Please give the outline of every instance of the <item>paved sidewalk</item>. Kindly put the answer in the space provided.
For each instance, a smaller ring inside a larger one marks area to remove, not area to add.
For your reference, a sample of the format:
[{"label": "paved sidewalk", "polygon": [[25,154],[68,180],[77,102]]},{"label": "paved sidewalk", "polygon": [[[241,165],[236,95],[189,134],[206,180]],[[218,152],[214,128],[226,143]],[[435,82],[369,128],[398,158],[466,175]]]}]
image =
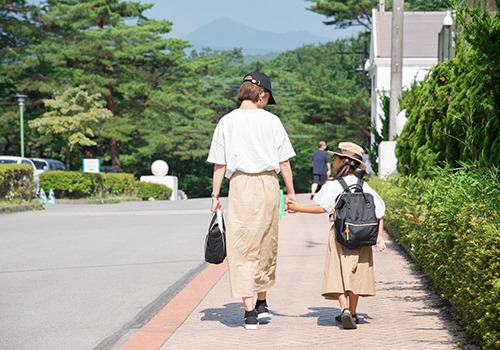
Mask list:
[{"label": "paved sidewalk", "polygon": [[[229,283],[225,265],[210,265],[202,274],[205,282],[195,280],[188,286],[179,300],[170,302],[160,317],[149,326],[149,333],[143,333],[143,338],[137,337],[120,349],[132,349],[191,350],[248,349],[335,349],[455,349],[457,340],[452,333],[454,326],[441,312],[439,298],[427,290],[423,278],[410,268],[410,263],[386,234],[387,248],[383,253],[375,253],[375,275],[377,296],[360,299],[358,310],[360,321],[357,330],[344,330],[333,318],[340,313],[338,302],[325,300],[320,296],[327,239],[330,225],[327,215],[297,214],[287,214],[280,222],[280,241],[278,260],[277,283],[268,293],[268,303],[274,316],[271,323],[262,325],[255,331],[245,330],[242,325],[244,311],[240,300],[230,299]],[[146,346],[148,337],[152,339],[153,335],[164,338],[151,347]],[[307,195],[298,195],[299,201],[305,204],[311,203]],[[183,319],[175,321],[175,317]]]}]

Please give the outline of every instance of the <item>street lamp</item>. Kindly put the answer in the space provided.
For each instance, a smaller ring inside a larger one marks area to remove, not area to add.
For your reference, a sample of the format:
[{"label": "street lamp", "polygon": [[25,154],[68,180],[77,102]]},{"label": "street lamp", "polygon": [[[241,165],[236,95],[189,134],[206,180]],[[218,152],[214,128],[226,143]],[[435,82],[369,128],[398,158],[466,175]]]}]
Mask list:
[{"label": "street lamp", "polygon": [[450,11],[447,11],[446,15],[443,20],[442,28],[438,35],[438,61],[441,62],[447,61],[454,57],[454,50],[452,37],[453,35],[452,28],[454,23],[452,15]]},{"label": "street lamp", "polygon": [[24,157],[24,122],[23,115],[24,103],[27,96],[19,93],[13,96],[18,99],[18,101],[20,112],[20,132],[21,152],[21,157]]}]

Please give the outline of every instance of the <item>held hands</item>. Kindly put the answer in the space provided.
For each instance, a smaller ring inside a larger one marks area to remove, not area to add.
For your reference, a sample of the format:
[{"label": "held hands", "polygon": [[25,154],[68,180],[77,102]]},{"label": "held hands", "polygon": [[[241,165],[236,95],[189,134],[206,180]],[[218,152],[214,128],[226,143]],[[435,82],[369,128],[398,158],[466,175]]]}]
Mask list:
[{"label": "held hands", "polygon": [[384,239],[384,238],[379,236],[377,239],[376,246],[376,248],[377,252],[381,252],[385,250],[386,246]]},{"label": "held hands", "polygon": [[285,202],[285,207],[288,203],[288,202],[292,201],[296,202],[296,199],[295,194],[288,194],[288,192],[285,196],[284,200]]},{"label": "held hands", "polygon": [[285,209],[287,212],[288,213],[292,214],[296,213],[299,206],[295,199],[293,200],[288,200],[285,205]]},{"label": "held hands", "polygon": [[294,213],[294,211],[290,211],[290,203],[295,203],[296,206],[297,204],[295,194],[286,194],[285,199],[285,211],[289,213]]}]

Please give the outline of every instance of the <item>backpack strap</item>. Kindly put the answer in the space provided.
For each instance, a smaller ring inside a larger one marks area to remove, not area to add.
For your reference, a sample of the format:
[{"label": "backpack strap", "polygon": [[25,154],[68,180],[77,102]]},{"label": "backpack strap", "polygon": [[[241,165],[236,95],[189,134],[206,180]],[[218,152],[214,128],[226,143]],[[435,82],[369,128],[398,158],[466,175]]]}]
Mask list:
[{"label": "backpack strap", "polygon": [[363,186],[364,180],[360,178],[358,178],[357,183],[349,186],[347,184],[343,178],[338,178],[340,179],[337,179],[343,188],[344,189],[344,193],[351,192],[363,192]]},{"label": "backpack strap", "polygon": [[355,188],[359,189],[358,193],[359,192],[363,193],[363,195],[367,208],[370,208],[371,206],[371,205],[367,197],[367,193],[366,195],[364,191],[363,192],[363,187],[364,181],[362,178],[358,178],[358,180],[355,186],[357,187]]},{"label": "backpack strap", "polygon": [[344,190],[344,192],[350,192],[350,188],[349,187],[343,178],[340,178],[336,180],[340,183]]},{"label": "backpack strap", "polygon": [[357,188],[359,188],[360,192],[364,192],[363,189],[364,180],[362,178],[358,178],[356,185]]},{"label": "backpack strap", "polygon": [[335,199],[334,208],[332,213],[330,213],[330,221],[334,221],[335,217],[334,213],[336,208],[343,194],[351,192],[350,191],[349,187],[343,178],[336,179],[336,181],[338,181],[343,188],[344,191],[342,193],[338,194],[336,198]]}]

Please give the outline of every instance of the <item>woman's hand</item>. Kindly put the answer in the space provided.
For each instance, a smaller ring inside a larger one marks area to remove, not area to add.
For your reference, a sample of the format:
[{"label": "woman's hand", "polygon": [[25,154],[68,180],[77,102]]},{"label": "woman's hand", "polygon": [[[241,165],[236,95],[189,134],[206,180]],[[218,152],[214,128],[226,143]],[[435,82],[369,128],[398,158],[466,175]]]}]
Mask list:
[{"label": "woman's hand", "polygon": [[212,197],[212,199],[211,214],[213,215],[215,214],[217,209],[220,209],[222,212],[223,210],[222,206],[218,197]]},{"label": "woman's hand", "polygon": [[286,204],[291,201],[292,201],[296,202],[296,198],[294,193],[290,194],[288,193],[286,194],[284,199],[285,203]]},{"label": "woman's hand", "polygon": [[376,247],[377,252],[381,252],[385,250],[386,246],[385,241],[383,237],[380,236],[377,238]]}]

